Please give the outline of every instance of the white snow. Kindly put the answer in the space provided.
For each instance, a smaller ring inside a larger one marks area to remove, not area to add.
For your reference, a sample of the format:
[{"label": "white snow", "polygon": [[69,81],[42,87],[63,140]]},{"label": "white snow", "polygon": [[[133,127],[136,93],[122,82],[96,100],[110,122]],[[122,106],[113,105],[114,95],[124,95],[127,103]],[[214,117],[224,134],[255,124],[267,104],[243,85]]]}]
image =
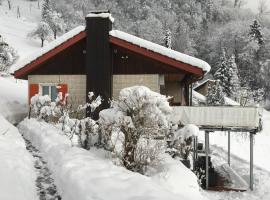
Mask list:
[{"label": "white snow", "polygon": [[240,103],[239,103],[235,101],[230,98],[226,97],[224,97],[225,101],[225,105],[236,106],[240,106]]},{"label": "white snow", "polygon": [[206,62],[197,58],[181,53],[157,44],[143,39],[129,34],[118,30],[113,30],[109,32],[111,36],[121,39],[136,45],[147,49],[148,50],[155,52],[184,63],[197,67],[201,69],[206,73],[210,71],[211,68],[209,64]]},{"label": "white snow", "polygon": [[17,70],[32,62],[40,57],[45,54],[62,44],[68,40],[72,38],[85,30],[85,26],[79,26],[75,28],[61,36],[55,40],[46,45],[42,48],[29,56],[13,65],[12,69]]},{"label": "white snow", "polygon": [[91,13],[89,14],[85,17],[90,18],[98,18],[96,17],[103,18],[109,18],[112,23],[114,22],[114,19],[110,13],[99,13],[97,14]]},{"label": "white snow", "polygon": [[[40,42],[37,40],[30,40],[26,35],[36,27],[36,23],[40,20],[40,14],[41,10],[37,6],[37,1],[33,2],[34,1],[18,0],[11,0],[11,10],[8,9],[8,1],[2,1],[2,5],[0,5],[0,35],[2,35],[7,43],[11,45],[19,54],[19,61],[24,58],[36,51],[40,49]],[[19,6],[21,17],[17,19],[17,9]],[[11,66],[11,71],[15,71],[14,70]]]},{"label": "white snow", "polygon": [[175,139],[180,138],[186,139],[193,136],[198,136],[199,134],[199,129],[196,125],[192,124],[188,124],[186,125],[182,128],[178,130],[175,134]]},{"label": "white snow", "polygon": [[0,75],[0,114],[4,117],[10,122],[14,124],[19,123],[23,118],[27,116],[28,108],[27,104],[28,86],[26,81],[18,80],[17,80],[12,77],[1,77]]},{"label": "white snow", "polygon": [[42,153],[47,161],[52,172],[58,189],[63,199],[68,200],[90,200],[98,199],[103,200],[107,199],[114,200],[146,200],[168,200],[173,199],[197,200],[204,199],[200,194],[196,176],[179,162],[174,160],[168,156],[164,156],[164,165],[152,177],[148,177],[129,171],[122,167],[114,165],[111,160],[109,154],[102,150],[98,150],[93,148],[89,151],[76,147],[72,147],[69,139],[58,129],[54,126],[43,122],[39,122],[34,119],[26,119],[19,125],[19,129],[27,139],[29,139]]},{"label": "white snow", "polygon": [[[205,104],[206,104],[207,99],[205,98],[207,97],[198,92],[194,90],[192,92],[193,101],[196,105]],[[240,106],[240,104],[239,103],[235,101],[230,98],[226,97],[224,97],[225,101],[225,105],[232,106]]]},{"label": "white snow", "polygon": [[12,125],[0,115],[0,200],[36,200],[37,196],[35,182],[36,176],[34,168],[33,158],[27,150],[24,141],[19,133],[17,128]]}]

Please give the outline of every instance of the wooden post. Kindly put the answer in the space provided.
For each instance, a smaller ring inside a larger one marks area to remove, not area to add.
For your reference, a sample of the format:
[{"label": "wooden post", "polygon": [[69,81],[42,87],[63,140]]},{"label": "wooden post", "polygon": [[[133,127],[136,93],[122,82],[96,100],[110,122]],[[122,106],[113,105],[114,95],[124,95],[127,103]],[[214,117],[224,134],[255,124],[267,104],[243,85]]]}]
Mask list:
[{"label": "wooden post", "polygon": [[231,165],[230,158],[231,142],[230,141],[230,131],[228,131],[228,165],[230,166]]},{"label": "wooden post", "polygon": [[253,132],[250,132],[250,190],[253,191],[254,180],[253,171],[253,161],[254,163],[253,156],[253,147],[254,137]]},{"label": "wooden post", "polygon": [[205,131],[205,152],[206,156],[205,154],[206,162],[206,174],[205,172],[206,176],[206,189],[210,188],[209,187],[209,131]]}]

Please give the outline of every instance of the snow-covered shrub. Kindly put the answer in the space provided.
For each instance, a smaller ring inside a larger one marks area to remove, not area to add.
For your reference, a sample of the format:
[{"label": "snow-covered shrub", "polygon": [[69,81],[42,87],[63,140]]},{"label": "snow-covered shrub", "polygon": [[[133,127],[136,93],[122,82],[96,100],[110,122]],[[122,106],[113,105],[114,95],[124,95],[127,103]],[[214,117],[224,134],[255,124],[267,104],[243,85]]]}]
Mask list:
[{"label": "snow-covered shrub", "polygon": [[88,149],[92,146],[98,142],[98,123],[90,117],[85,117],[86,109],[90,108],[90,112],[94,112],[96,108],[98,108],[102,101],[101,97],[99,96],[95,98],[93,93],[89,91],[89,102],[84,105],[80,105],[78,108],[74,109],[69,100],[68,104],[66,100],[68,94],[65,95],[65,98],[62,97],[62,93],[60,91],[56,99],[53,103],[48,95],[42,96],[38,94],[31,98],[31,116],[50,123],[56,123],[57,125],[72,142],[75,145],[81,146],[83,148]]},{"label": "snow-covered shrub", "polygon": [[173,158],[177,158],[181,160],[190,160],[190,154],[192,150],[192,139],[194,136],[198,136],[199,132],[199,128],[197,126],[190,124],[174,132],[168,145],[168,147],[167,151]]},{"label": "snow-covered shrub", "polygon": [[31,98],[31,102],[30,106],[31,110],[31,116],[45,121],[46,122],[57,122],[62,114],[63,114],[63,112],[65,104],[65,100],[62,99],[62,95],[63,94],[59,93],[55,101],[56,102],[52,102],[50,97],[47,95],[44,96],[37,94]]},{"label": "snow-covered shrub", "polygon": [[135,151],[134,158],[136,164],[135,167],[135,171],[139,172],[143,174],[147,171],[148,171],[149,167],[154,167],[158,166],[162,162],[162,158],[159,156],[166,151],[166,142],[165,144],[164,140],[156,140],[143,138],[139,140],[139,141]]},{"label": "snow-covered shrub", "polygon": [[75,144],[81,146],[81,147],[89,150],[91,146],[95,145],[98,141],[98,123],[90,117],[76,118],[69,117],[72,115],[75,116],[81,116],[80,114],[78,115],[75,113],[82,113],[82,110],[85,114],[88,107],[91,113],[89,113],[87,113],[91,116],[92,111],[93,113],[101,104],[102,100],[100,96],[94,98],[94,93],[90,91],[88,96],[90,101],[84,105],[80,105],[74,112],[74,110],[68,109],[64,110],[62,117],[59,120],[60,125],[61,123],[61,128],[64,133],[72,140],[73,144]]},{"label": "snow-covered shrub", "polygon": [[[100,113],[101,134],[104,139],[102,140],[107,147],[111,147],[110,139],[113,132],[113,130],[118,130],[124,135],[123,146],[123,151],[121,159],[123,164],[127,169],[143,173],[146,163],[149,164],[154,161],[148,156],[138,155],[140,146],[140,141],[143,139],[151,141],[156,137],[163,137],[169,133],[170,123],[168,120],[168,115],[172,112],[168,102],[168,98],[143,86],[134,86],[121,90],[119,100],[112,102],[112,108],[105,110]],[[147,147],[151,149],[151,145]],[[153,158],[158,156],[150,156]],[[141,158],[147,158],[146,160]],[[150,150],[152,152],[156,152],[151,150]]]},{"label": "snow-covered shrub", "polygon": [[1,35],[0,36],[0,72],[8,72],[10,66],[15,62],[18,57],[17,52],[10,46],[5,42]]}]

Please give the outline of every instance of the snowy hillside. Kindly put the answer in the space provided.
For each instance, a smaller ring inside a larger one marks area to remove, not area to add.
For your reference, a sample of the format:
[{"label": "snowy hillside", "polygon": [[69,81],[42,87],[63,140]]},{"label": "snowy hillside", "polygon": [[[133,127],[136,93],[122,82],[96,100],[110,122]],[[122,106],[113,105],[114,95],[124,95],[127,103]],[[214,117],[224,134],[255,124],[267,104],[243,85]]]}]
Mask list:
[{"label": "snowy hillside", "polygon": [[[0,7],[0,35],[4,36],[5,41],[18,51],[19,57],[19,61],[34,52],[35,50],[40,49],[40,45],[38,41],[33,40],[27,37],[27,34],[35,28],[37,23],[40,19],[40,14],[41,10],[38,8],[37,1],[34,2],[26,0],[11,0],[11,11],[9,8],[7,1],[3,1]],[[20,18],[17,17],[18,7],[20,11]],[[11,71],[16,70],[11,68]]]}]

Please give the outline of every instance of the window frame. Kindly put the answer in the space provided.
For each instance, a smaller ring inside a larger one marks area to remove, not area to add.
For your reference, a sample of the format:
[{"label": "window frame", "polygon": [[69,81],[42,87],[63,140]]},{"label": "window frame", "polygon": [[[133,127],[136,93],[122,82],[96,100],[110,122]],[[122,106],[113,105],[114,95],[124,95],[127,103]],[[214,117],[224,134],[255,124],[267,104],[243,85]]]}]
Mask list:
[{"label": "window frame", "polygon": [[[50,91],[52,91],[52,87],[55,86],[58,91],[58,85],[60,84],[56,83],[39,83],[39,92],[40,90],[39,94],[42,95],[43,95],[43,86],[48,86],[49,88],[49,92],[48,96],[50,97],[52,102],[55,102],[55,100],[52,100],[52,95],[51,97],[52,92]],[[58,93],[57,94],[58,96]]]}]

